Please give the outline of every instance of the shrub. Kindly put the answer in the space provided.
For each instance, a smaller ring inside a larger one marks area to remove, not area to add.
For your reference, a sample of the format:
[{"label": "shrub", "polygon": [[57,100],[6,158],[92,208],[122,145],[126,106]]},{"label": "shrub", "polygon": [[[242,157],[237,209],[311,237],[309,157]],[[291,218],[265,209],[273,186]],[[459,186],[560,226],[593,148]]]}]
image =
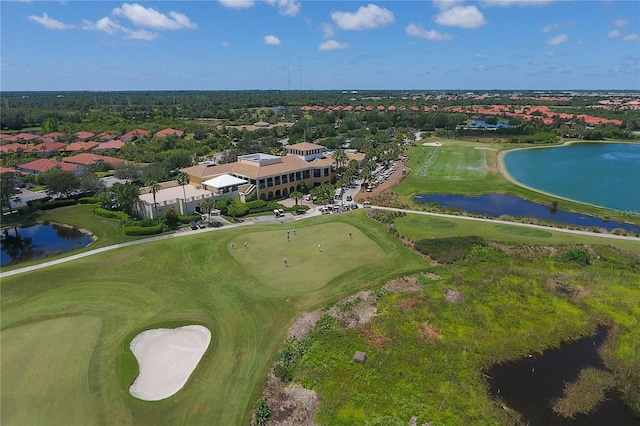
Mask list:
[{"label": "shrub", "polygon": [[562,255],[561,256],[561,260],[568,262],[572,262],[577,263],[584,266],[590,264],[590,256],[589,252],[585,249],[579,248],[571,249]]},{"label": "shrub", "polygon": [[83,197],[79,199],[78,198],[78,203],[81,204],[95,204],[100,203],[100,201],[97,197],[91,196],[89,197]]},{"label": "shrub", "polygon": [[202,217],[196,213],[192,213],[194,214],[188,215],[178,214],[177,217],[178,217],[178,221],[182,224],[187,224],[192,221],[194,220],[198,220]]},{"label": "shrub", "polygon": [[34,202],[32,206],[40,210],[48,210],[66,206],[76,205],[77,201],[74,199],[59,199],[57,200],[53,200],[45,202]]},{"label": "shrub", "polygon": [[254,424],[257,426],[262,426],[266,425],[272,414],[271,409],[267,402],[261,398],[257,400],[254,409]]},{"label": "shrub", "polygon": [[101,207],[97,207],[94,209],[94,213],[99,216],[107,218],[118,219],[122,222],[124,222],[130,219],[129,215],[121,211],[112,211],[105,209]]},{"label": "shrub", "polygon": [[418,241],[414,244],[414,248],[421,253],[426,255],[442,263],[453,263],[463,259],[471,250],[475,246],[485,246],[486,244],[483,238],[478,236],[467,236],[463,237],[438,238],[430,239],[425,239]]},{"label": "shrub", "polygon": [[160,223],[156,225],[150,226],[124,226],[124,234],[130,236],[139,236],[154,235],[159,234],[163,232],[163,224]]}]

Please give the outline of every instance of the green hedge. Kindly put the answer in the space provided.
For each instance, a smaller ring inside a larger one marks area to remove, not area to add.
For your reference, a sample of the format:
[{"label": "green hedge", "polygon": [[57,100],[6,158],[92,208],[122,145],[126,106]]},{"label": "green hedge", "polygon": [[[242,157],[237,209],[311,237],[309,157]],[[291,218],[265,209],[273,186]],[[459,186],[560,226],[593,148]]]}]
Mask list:
[{"label": "green hedge", "polygon": [[118,219],[123,222],[130,219],[129,215],[121,211],[112,211],[105,209],[101,207],[97,207],[94,209],[94,213],[99,216],[103,217],[108,218]]},{"label": "green hedge", "polygon": [[128,236],[141,236],[161,234],[163,231],[163,224],[159,224],[152,226],[148,227],[136,226],[124,226],[124,234]]},{"label": "green hedge", "polygon": [[178,219],[179,222],[183,224],[188,224],[190,221],[202,219],[200,215],[196,213],[194,213],[190,215],[183,215],[181,214],[177,215]]},{"label": "green hedge", "polygon": [[90,196],[88,197],[83,197],[79,199],[78,200],[79,204],[95,204],[100,203],[100,200],[96,197]]},{"label": "green hedge", "polygon": [[47,210],[54,209],[60,207],[75,205],[77,204],[77,200],[73,199],[60,199],[56,200],[53,200],[45,202],[35,202],[31,205],[35,208],[41,210]]}]

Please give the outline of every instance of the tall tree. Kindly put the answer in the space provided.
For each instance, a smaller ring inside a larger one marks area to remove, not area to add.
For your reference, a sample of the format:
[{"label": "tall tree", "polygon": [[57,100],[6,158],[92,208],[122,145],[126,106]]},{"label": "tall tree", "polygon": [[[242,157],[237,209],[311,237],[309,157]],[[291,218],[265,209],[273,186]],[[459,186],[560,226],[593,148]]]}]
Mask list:
[{"label": "tall tree", "polygon": [[200,206],[201,212],[201,213],[206,212],[208,216],[209,222],[211,222],[211,212],[215,207],[215,200],[212,198],[208,198],[203,200]]},{"label": "tall tree", "polygon": [[123,184],[118,182],[114,184],[111,188],[113,194],[124,212],[130,215],[134,214],[133,213],[133,209],[139,198],[139,188],[135,184],[131,183],[127,183]]},{"label": "tall tree", "polygon": [[186,194],[185,185],[188,184],[190,179],[188,174],[184,172],[179,172],[176,178],[177,183],[181,186],[182,186],[184,198],[183,199],[186,206],[186,201],[187,199]]},{"label": "tall tree", "polygon": [[161,185],[156,181],[151,181],[148,185],[152,193],[153,197],[155,214],[156,218],[158,214],[157,208],[156,193],[160,191],[161,187]]},{"label": "tall tree", "polygon": [[1,210],[4,211],[5,207],[9,209],[10,213],[13,213],[13,209],[11,203],[11,198],[16,194],[15,187],[16,181],[13,173],[11,172],[0,174],[0,200]]},{"label": "tall tree", "polygon": [[80,188],[80,180],[73,172],[55,168],[41,175],[42,179],[47,188],[46,191],[49,195],[61,194],[67,198],[72,193]]},{"label": "tall tree", "polygon": [[304,196],[301,192],[297,191],[295,191],[290,194],[290,197],[295,200],[296,209],[295,209],[297,214],[298,208],[297,210],[298,205],[298,201]]}]

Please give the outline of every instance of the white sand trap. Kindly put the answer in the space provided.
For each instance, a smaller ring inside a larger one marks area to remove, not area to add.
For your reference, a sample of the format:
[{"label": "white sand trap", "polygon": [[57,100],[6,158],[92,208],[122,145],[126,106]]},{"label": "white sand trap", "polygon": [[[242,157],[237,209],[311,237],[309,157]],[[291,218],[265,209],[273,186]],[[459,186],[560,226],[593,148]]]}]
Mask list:
[{"label": "white sand trap", "polygon": [[438,142],[426,142],[421,145],[426,146],[430,146],[437,147],[442,146],[442,143]]},{"label": "white sand trap", "polygon": [[191,325],[173,329],[154,329],[145,331],[137,335],[130,343],[130,347],[139,364],[139,374],[129,389],[131,394],[140,399],[148,401],[155,401],[167,398],[175,394],[184,386],[208,347],[211,339],[211,333],[207,328],[197,325]]}]

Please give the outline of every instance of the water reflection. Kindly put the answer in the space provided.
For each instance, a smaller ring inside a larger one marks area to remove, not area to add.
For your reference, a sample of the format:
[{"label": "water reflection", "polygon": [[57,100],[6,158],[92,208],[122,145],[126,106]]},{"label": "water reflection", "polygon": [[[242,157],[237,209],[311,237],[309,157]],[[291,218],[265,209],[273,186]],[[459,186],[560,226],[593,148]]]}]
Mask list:
[{"label": "water reflection", "polygon": [[539,204],[514,196],[502,194],[491,194],[475,196],[431,194],[429,195],[419,195],[414,198],[414,202],[429,203],[435,203],[443,207],[462,209],[468,213],[498,217],[505,215],[516,217],[524,217],[574,226],[602,228],[611,231],[617,228],[640,233],[640,227],[627,223],[605,220],[592,216],[559,210],[561,203],[553,203],[548,206]]},{"label": "water reflection", "polygon": [[28,227],[17,227],[5,229],[0,233],[1,261],[0,265],[4,267],[31,260],[35,260],[87,246],[92,240],[91,236],[77,229],[55,224],[40,224]]}]

